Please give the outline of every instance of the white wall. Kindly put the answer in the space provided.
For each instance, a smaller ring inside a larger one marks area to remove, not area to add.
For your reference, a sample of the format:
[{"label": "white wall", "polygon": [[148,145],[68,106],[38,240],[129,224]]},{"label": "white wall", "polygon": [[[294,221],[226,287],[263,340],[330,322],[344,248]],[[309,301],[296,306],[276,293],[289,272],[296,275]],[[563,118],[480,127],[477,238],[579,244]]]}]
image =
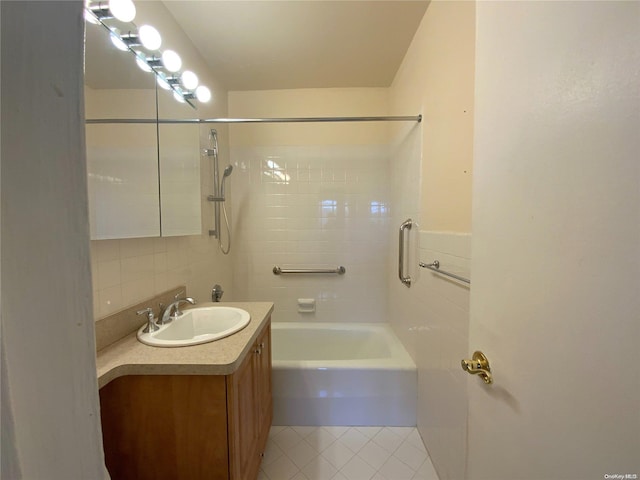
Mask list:
[{"label": "white wall", "polygon": [[82,2],[2,2],[2,282],[2,477],[36,479],[102,478],[104,469],[99,415],[92,313],[88,215],[83,127],[84,123],[82,95],[83,35]]},{"label": "white wall", "polygon": [[[388,278],[389,320],[416,362],[418,369],[418,428],[441,479],[460,479],[464,476],[467,410],[466,381],[458,363],[467,355],[469,319],[469,287],[419,268],[417,262],[439,260],[443,269],[470,276],[471,181],[472,167],[475,4],[470,2],[431,1],[390,89],[391,114],[423,113],[424,121],[419,125],[394,125],[390,175],[391,183],[392,227],[389,232],[391,249]],[[399,282],[397,272],[398,226],[409,216],[417,223],[410,232],[407,267],[414,282],[409,289]]]},{"label": "white wall", "polygon": [[490,360],[495,382],[489,389],[478,378],[469,377],[468,479],[600,479],[615,475],[640,475],[640,371],[636,368],[640,327],[640,49],[640,2],[533,2],[478,2],[477,18],[476,116],[473,243],[470,338],[469,352],[481,348]]}]

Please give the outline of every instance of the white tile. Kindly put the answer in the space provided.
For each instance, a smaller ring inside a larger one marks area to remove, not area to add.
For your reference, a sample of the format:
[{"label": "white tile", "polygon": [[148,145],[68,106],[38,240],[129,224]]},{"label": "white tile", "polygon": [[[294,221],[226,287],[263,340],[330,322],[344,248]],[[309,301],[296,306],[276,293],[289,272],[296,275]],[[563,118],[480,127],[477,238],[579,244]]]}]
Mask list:
[{"label": "white tile", "polygon": [[318,456],[309,462],[302,470],[303,472],[309,480],[332,480],[338,471],[329,461],[322,457]]},{"label": "white tile", "polygon": [[405,464],[396,458],[392,456],[385,463],[379,470],[379,472],[382,476],[388,480],[411,480],[414,475],[415,475],[416,471]]},{"label": "white tile", "polygon": [[409,442],[412,446],[425,452],[426,454],[426,449],[424,445],[423,441],[418,430],[414,428],[414,431],[409,434],[405,440],[405,442]]},{"label": "white tile", "polygon": [[356,454],[348,448],[345,444],[338,440],[331,445],[322,452],[322,457],[329,461],[333,465],[337,468],[340,469]]},{"label": "white tile", "polygon": [[352,428],[347,431],[340,437],[340,441],[346,445],[353,451],[357,453],[360,449],[365,446],[370,439],[364,435],[356,430],[355,428]]},{"label": "white tile", "polygon": [[340,437],[346,432],[349,430],[349,427],[339,426],[325,426],[321,428],[336,437],[334,438],[338,438]]},{"label": "white tile", "polygon": [[408,441],[404,441],[401,445],[394,453],[393,456],[397,458],[410,467],[414,470],[417,471],[427,458],[426,451],[418,449],[412,445]]},{"label": "white tile", "polygon": [[404,439],[410,434],[416,430],[415,427],[384,427]]},{"label": "white tile", "polygon": [[121,270],[120,259],[115,260],[103,261],[98,262],[97,280],[98,278],[98,288],[103,289],[115,286],[121,284]]},{"label": "white tile", "polygon": [[364,435],[369,438],[373,438],[382,428],[383,427],[373,427],[363,426],[362,426],[355,427],[356,430]]},{"label": "white tile", "polygon": [[302,472],[298,472],[295,476],[290,479],[293,480],[312,480],[314,479],[310,479]]},{"label": "white tile", "polygon": [[388,451],[392,453],[402,444],[403,440],[402,438],[388,428],[383,428],[372,440]]},{"label": "white tile", "polygon": [[305,441],[313,448],[318,452],[322,452],[328,447],[336,441],[336,438],[331,434],[322,428],[318,428],[312,433],[306,437],[305,436]]},{"label": "white tile", "polygon": [[292,426],[291,428],[304,438],[318,430],[319,427],[311,426]]},{"label": "white tile", "polygon": [[349,480],[340,472],[339,472],[330,480]]},{"label": "white tile", "polygon": [[282,450],[278,447],[276,443],[272,441],[267,441],[263,459],[261,465],[264,466],[268,465],[274,461],[282,456],[283,454]]},{"label": "white tile", "polygon": [[440,480],[431,461],[428,457],[418,470],[412,479],[413,480]]},{"label": "white tile", "polygon": [[284,455],[279,458],[270,464],[265,466],[262,469],[271,480],[289,480],[299,472],[299,470],[293,462],[287,457]]},{"label": "white tile", "polygon": [[301,441],[300,443],[293,447],[285,451],[284,454],[300,469],[307,465],[312,459],[318,456],[318,452],[310,446],[304,441]]},{"label": "white tile", "polygon": [[373,467],[378,471],[391,455],[392,454],[374,442],[370,441],[358,452],[358,456],[364,460]]},{"label": "white tile", "polygon": [[271,427],[269,430],[269,437],[274,437],[272,436],[276,435],[286,428],[288,427],[284,427],[277,425],[271,425]]},{"label": "white tile", "polygon": [[303,439],[299,434],[292,429],[287,427],[271,437],[274,442],[285,452],[289,450],[299,444]]},{"label": "white tile", "polygon": [[340,469],[340,472],[349,480],[369,480],[376,474],[376,470],[359,457],[355,456]]}]

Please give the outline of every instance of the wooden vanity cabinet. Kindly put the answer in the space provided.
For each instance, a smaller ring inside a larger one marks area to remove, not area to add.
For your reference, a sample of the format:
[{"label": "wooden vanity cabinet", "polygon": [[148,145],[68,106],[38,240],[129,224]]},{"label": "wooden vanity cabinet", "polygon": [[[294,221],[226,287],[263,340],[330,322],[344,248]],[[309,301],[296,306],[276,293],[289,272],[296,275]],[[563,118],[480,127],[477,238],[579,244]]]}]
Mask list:
[{"label": "wooden vanity cabinet", "polygon": [[267,439],[272,418],[270,321],[268,321],[238,368],[232,375],[148,375],[119,377],[100,389],[101,415],[106,465],[112,480],[128,479],[181,480],[256,480]]},{"label": "wooden vanity cabinet", "polygon": [[258,473],[272,419],[271,360],[271,349],[270,328],[263,331],[240,367],[235,373],[227,377],[227,382],[229,421],[230,469],[233,474],[232,478],[245,479],[255,479]]}]

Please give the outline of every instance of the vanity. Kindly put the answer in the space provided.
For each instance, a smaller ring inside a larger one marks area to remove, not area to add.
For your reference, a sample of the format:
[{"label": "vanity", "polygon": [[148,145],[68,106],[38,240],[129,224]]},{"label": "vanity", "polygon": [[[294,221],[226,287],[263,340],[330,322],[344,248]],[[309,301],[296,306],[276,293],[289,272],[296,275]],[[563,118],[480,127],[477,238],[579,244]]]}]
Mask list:
[{"label": "vanity", "polygon": [[[145,345],[137,340],[135,331],[97,351],[97,362],[105,462],[112,479],[203,479],[256,480],[267,439],[272,417],[271,366],[271,345],[270,326],[273,304],[266,302],[203,303],[204,307],[220,305],[242,308],[252,317],[247,326],[231,336],[205,344],[174,348],[161,348]],[[97,326],[97,332],[116,328],[112,325]],[[113,318],[112,323],[123,323],[122,319]]]}]

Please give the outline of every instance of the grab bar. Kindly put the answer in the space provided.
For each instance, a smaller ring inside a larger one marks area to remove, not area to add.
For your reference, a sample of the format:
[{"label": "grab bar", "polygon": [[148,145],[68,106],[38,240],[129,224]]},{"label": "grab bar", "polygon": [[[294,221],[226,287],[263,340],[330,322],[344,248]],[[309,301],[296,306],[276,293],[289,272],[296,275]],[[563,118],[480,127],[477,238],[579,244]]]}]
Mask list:
[{"label": "grab bar", "polygon": [[337,274],[342,275],[346,273],[346,270],[344,266],[340,266],[335,269],[283,269],[278,266],[274,266],[273,271],[274,275],[289,274]]},{"label": "grab bar", "polygon": [[446,271],[440,270],[440,263],[438,260],[434,260],[432,263],[428,264],[421,262],[419,263],[420,267],[426,268],[431,270],[437,273],[451,277],[462,282],[466,283],[470,285],[471,281],[468,279],[452,273]]},{"label": "grab bar", "polygon": [[402,283],[408,287],[412,286],[411,285],[411,280],[410,276],[405,276],[404,271],[404,254],[405,236],[405,232],[407,229],[410,230],[412,226],[412,219],[408,219],[402,223],[399,229],[399,249],[398,268],[398,272],[399,278]]}]

